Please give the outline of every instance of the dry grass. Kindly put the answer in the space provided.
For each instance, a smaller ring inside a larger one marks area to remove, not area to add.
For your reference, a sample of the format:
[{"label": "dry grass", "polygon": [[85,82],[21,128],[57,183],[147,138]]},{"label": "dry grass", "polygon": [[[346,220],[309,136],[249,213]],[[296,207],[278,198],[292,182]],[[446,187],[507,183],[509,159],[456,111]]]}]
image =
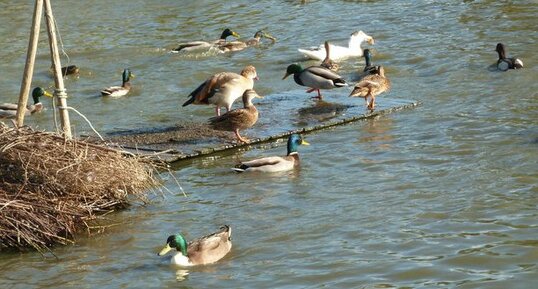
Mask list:
[{"label": "dry grass", "polygon": [[154,175],[155,169],[151,164],[136,157],[126,157],[117,151],[80,141],[66,141],[53,133],[38,132],[26,127],[18,129],[6,127],[0,123],[0,250],[8,248],[26,249],[30,246],[42,252],[54,244],[70,244],[77,230],[90,228],[87,222],[106,212],[128,206],[134,198],[145,201],[146,191],[159,183]]}]

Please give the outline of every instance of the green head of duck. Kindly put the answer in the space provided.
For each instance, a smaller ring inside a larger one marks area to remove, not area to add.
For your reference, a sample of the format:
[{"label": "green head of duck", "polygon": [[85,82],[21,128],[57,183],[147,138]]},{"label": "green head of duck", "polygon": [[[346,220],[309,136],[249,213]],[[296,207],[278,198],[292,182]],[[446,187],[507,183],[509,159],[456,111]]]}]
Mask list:
[{"label": "green head of duck", "polygon": [[41,87],[37,87],[33,89],[32,94],[34,104],[36,104],[40,102],[40,97],[43,96],[53,97],[53,95],[42,88]]},{"label": "green head of duck", "polygon": [[160,256],[167,254],[170,250],[175,249],[181,252],[183,256],[187,256],[187,243],[184,237],[180,234],[175,234],[177,235],[172,235],[168,237],[166,245],[158,254]]},{"label": "green head of duck", "polygon": [[134,78],[136,76],[128,69],[124,69],[122,76],[122,77],[124,84],[125,82],[129,82],[130,80],[130,78]]},{"label": "green head of duck", "polygon": [[293,153],[296,153],[299,145],[311,145],[303,139],[301,135],[297,134],[293,134],[288,138],[287,147],[287,154],[289,155]]},{"label": "green head of duck", "polygon": [[295,63],[290,65],[287,68],[285,76],[282,78],[284,79],[288,77],[288,76],[296,73],[300,73],[304,70],[303,69],[300,64]]},{"label": "green head of duck", "polygon": [[222,33],[220,39],[225,39],[230,36],[232,36],[236,38],[240,38],[240,35],[237,33],[228,28],[226,28]]}]

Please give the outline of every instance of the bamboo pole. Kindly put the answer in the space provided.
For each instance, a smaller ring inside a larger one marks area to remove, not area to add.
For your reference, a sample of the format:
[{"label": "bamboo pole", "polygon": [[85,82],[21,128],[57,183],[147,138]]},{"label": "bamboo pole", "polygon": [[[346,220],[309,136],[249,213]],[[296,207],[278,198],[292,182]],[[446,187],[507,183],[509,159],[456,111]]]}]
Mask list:
[{"label": "bamboo pole", "polygon": [[54,94],[60,105],[59,110],[63,134],[66,139],[72,139],[71,129],[69,115],[67,108],[66,94],[63,80],[63,76],[61,72],[61,65],[56,36],[56,28],[50,0],[44,0],[45,12],[45,16],[48,30],[49,42],[51,53],[51,58],[53,67],[55,84],[56,88]]},{"label": "bamboo pole", "polygon": [[28,47],[27,55],[19,97],[18,103],[18,107],[16,115],[16,121],[17,127],[22,127],[24,123],[24,118],[27,105],[28,101],[28,97],[32,80],[33,73],[37,48],[39,37],[40,25],[41,21],[43,4],[43,0],[36,0],[35,3],[34,12],[32,22],[32,27]]}]

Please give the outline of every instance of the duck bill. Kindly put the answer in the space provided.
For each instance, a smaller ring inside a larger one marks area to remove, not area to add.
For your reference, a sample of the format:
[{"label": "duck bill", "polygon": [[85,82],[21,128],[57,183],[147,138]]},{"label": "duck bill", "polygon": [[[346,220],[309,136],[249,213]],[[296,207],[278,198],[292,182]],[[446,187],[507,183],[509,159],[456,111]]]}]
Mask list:
[{"label": "duck bill", "polygon": [[158,253],[158,256],[162,256],[166,254],[171,250],[172,250],[172,249],[169,244],[165,244],[167,245]]},{"label": "duck bill", "polygon": [[238,33],[234,32],[232,32],[232,36],[236,38],[240,38],[240,35]]},{"label": "duck bill", "polygon": [[254,80],[258,81],[260,79],[257,75],[255,78],[254,76]]},{"label": "duck bill", "polygon": [[44,95],[51,98],[54,97],[52,94],[46,91],[45,90]]},{"label": "duck bill", "polygon": [[307,145],[307,146],[311,144],[307,142],[308,141],[302,140],[301,145]]},{"label": "duck bill", "polygon": [[367,40],[367,41],[370,45],[374,45],[375,43],[374,39],[372,38],[374,37],[369,37]]},{"label": "duck bill", "polygon": [[286,73],[282,79],[284,80],[285,79],[290,75],[292,75],[290,73]]},{"label": "duck bill", "polygon": [[271,35],[267,34],[265,34],[264,37],[271,40],[273,43],[276,42],[276,38]]}]

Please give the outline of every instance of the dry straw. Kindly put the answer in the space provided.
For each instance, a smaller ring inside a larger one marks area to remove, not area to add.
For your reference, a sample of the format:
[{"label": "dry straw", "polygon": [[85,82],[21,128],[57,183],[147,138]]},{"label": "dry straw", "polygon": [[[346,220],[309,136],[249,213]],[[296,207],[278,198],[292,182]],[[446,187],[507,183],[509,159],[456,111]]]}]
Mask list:
[{"label": "dry straw", "polygon": [[35,131],[27,127],[19,128],[8,128],[0,122],[0,250],[8,248],[24,249],[32,247],[42,252],[54,244],[65,244],[72,243],[76,231],[83,229],[91,230],[88,222],[107,212],[128,206],[132,201],[140,200],[145,202],[148,189],[157,185],[154,165],[137,157],[128,157],[115,150],[80,141],[68,141],[52,133]]}]

